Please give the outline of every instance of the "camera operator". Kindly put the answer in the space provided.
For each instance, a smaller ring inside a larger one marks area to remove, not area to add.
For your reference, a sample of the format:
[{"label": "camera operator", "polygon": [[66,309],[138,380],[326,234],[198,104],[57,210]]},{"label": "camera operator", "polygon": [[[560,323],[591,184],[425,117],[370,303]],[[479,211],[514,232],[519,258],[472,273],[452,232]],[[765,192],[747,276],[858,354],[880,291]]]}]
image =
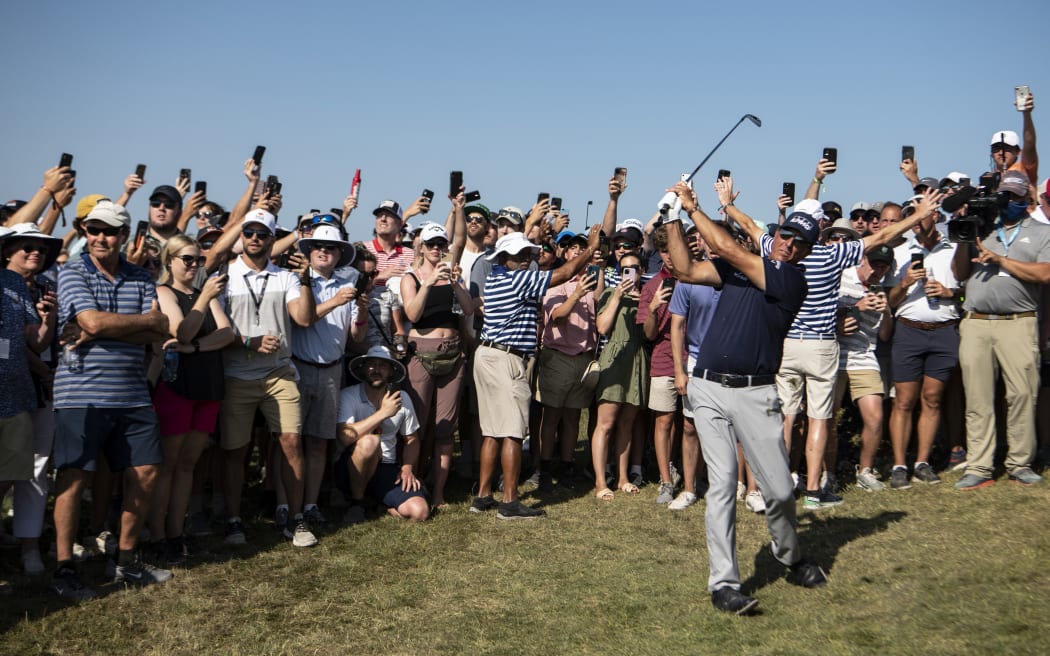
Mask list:
[{"label": "camera operator", "polygon": [[1039,382],[1039,357],[1037,308],[1041,286],[1050,283],[1050,227],[1033,220],[1028,213],[1029,180],[1022,171],[1008,169],[998,187],[999,215],[992,231],[972,245],[959,243],[953,263],[958,279],[967,280],[963,319],[960,325],[960,359],[966,396],[968,468],[955,488],[969,490],[994,484],[993,463],[995,451],[995,414],[994,407],[996,370],[1001,370],[1006,390],[1008,448],[1005,465],[1011,480],[1024,485],[1037,484],[1043,479],[1030,468],[1036,449],[1035,423],[1035,403]]}]

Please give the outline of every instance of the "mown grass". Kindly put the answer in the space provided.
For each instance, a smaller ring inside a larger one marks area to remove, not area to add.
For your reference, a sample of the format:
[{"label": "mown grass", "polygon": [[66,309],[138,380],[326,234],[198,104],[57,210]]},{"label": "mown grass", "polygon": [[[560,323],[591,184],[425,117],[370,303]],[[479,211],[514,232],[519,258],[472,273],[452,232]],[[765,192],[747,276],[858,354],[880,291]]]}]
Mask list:
[{"label": "mown grass", "polygon": [[[760,598],[760,615],[743,619],[716,612],[709,603],[702,503],[679,514],[654,505],[655,485],[635,497],[619,494],[611,504],[594,500],[589,491],[559,492],[543,500],[550,517],[530,522],[501,522],[492,514],[469,514],[466,494],[433,521],[414,526],[386,517],[326,534],[317,548],[299,551],[277,538],[266,521],[249,526],[253,544],[241,551],[208,539],[209,557],[163,586],[127,591],[106,585],[101,600],[71,606],[45,594],[45,581],[21,581],[14,596],[0,597],[0,653],[11,654],[498,654],[895,654],[1050,653],[1046,629],[1050,532],[1046,526],[1050,488],[1022,488],[1002,480],[991,488],[964,493],[950,487],[959,475],[951,473],[940,486],[874,494],[850,488],[843,506],[818,513],[800,512],[800,536],[809,555],[827,569],[832,580],[824,590],[804,590],[788,584],[768,551],[764,520],[738,507],[738,550],[745,591]],[[101,581],[102,563],[88,563],[87,579]]]}]

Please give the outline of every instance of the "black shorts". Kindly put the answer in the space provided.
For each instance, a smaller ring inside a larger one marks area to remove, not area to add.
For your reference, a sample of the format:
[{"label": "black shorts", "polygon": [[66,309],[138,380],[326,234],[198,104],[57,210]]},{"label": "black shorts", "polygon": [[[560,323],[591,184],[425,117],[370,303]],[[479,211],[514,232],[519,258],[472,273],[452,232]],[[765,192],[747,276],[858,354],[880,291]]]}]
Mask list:
[{"label": "black shorts", "polygon": [[934,330],[923,330],[907,326],[899,321],[895,327],[892,351],[892,366],[893,382],[918,382],[925,376],[946,382],[957,364],[960,340],[957,324],[946,325]]},{"label": "black shorts", "polygon": [[[425,486],[421,485],[419,490],[405,492],[396,481],[399,477],[401,466],[395,463],[379,463],[373,476],[366,486],[365,495],[380,502],[387,507],[395,509],[408,500],[414,497],[426,497],[426,492]],[[348,466],[352,448],[346,448],[334,464],[333,483],[348,499],[352,498]]]}]

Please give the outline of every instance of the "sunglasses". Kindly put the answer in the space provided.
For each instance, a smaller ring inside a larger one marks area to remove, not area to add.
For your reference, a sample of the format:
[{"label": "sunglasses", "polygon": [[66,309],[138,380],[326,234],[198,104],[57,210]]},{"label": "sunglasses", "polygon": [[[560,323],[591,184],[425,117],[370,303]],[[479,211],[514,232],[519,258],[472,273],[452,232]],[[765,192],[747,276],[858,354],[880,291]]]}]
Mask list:
[{"label": "sunglasses", "polygon": [[201,241],[200,244],[200,248],[203,250],[207,250],[213,247],[215,242],[210,240],[208,241]]},{"label": "sunglasses", "polygon": [[849,235],[844,234],[840,233],[833,233],[826,238],[826,241],[830,242],[835,241],[849,241],[850,239]]},{"label": "sunglasses", "polygon": [[26,254],[37,253],[44,253],[48,250],[45,246],[37,243],[28,242],[21,245],[20,250]]},{"label": "sunglasses", "polygon": [[501,210],[498,214],[498,219],[505,219],[509,220],[513,222],[520,222],[524,220],[521,214],[504,210]]},{"label": "sunglasses", "polygon": [[198,267],[203,266],[206,261],[206,257],[202,256],[181,255],[175,257],[175,259],[181,260],[187,268]]},{"label": "sunglasses", "polygon": [[257,238],[261,240],[265,240],[271,237],[272,235],[267,229],[258,229],[246,228],[242,230],[242,235],[248,239]]},{"label": "sunglasses", "polygon": [[808,243],[802,239],[800,234],[789,228],[780,228],[779,233],[782,239],[787,240],[791,240],[796,241],[800,244],[804,244]]},{"label": "sunglasses", "polygon": [[321,225],[330,225],[343,229],[342,221],[337,217],[331,214],[324,214],[312,217],[301,222],[298,228],[302,231],[311,230]]},{"label": "sunglasses", "polygon": [[117,227],[85,226],[85,231],[88,235],[93,236],[103,235],[107,237],[114,237],[119,235],[122,229],[123,228]]},{"label": "sunglasses", "polygon": [[429,249],[438,248],[442,249],[448,247],[448,241],[441,239],[435,239],[423,243]]},{"label": "sunglasses", "polygon": [[335,244],[329,243],[319,243],[314,246],[313,250],[319,250],[327,252],[335,252],[339,251],[339,246]]},{"label": "sunglasses", "polygon": [[619,243],[615,245],[614,250],[629,250],[635,248],[635,244],[631,243],[623,242],[624,243]]},{"label": "sunglasses", "polygon": [[488,221],[487,217],[479,215],[471,215],[466,218],[466,223],[484,223]]},{"label": "sunglasses", "polygon": [[162,206],[167,209],[172,210],[176,208],[177,206],[173,201],[150,200],[150,206],[153,208],[158,208]]}]

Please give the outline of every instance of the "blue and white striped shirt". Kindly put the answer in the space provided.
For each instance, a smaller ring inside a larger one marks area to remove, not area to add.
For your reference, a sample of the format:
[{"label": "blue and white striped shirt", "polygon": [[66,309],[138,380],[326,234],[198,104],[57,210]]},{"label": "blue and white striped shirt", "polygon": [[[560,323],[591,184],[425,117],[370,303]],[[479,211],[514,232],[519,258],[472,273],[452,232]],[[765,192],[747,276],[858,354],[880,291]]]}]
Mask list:
[{"label": "blue and white striped shirt", "polygon": [[537,345],[537,331],[538,307],[550,285],[552,271],[535,271],[522,269],[511,271],[497,264],[487,279],[484,290],[484,321],[481,339],[488,340],[532,354]]},{"label": "blue and white striped shirt", "polygon": [[[833,245],[814,245],[812,252],[799,263],[803,269],[808,286],[808,292],[803,303],[788,332],[787,338],[797,338],[816,335],[834,338],[838,299],[838,293],[842,272],[846,269],[860,263],[864,253],[864,241],[857,240]],[[772,250],[773,237],[764,234],[761,241],[763,254],[768,256]]]},{"label": "blue and white striped shirt", "polygon": [[[54,391],[54,408],[112,407],[131,408],[151,405],[144,367],[144,346],[113,339],[90,340],[78,348],[83,360],[83,372],[72,372],[61,363],[55,372]],[[73,259],[59,271],[58,288],[59,307],[58,324],[60,328],[83,312],[92,311],[131,315],[137,315],[149,312],[156,297],[155,283],[147,270],[120,260],[120,268],[112,281],[96,267],[85,252],[79,259]]]}]

